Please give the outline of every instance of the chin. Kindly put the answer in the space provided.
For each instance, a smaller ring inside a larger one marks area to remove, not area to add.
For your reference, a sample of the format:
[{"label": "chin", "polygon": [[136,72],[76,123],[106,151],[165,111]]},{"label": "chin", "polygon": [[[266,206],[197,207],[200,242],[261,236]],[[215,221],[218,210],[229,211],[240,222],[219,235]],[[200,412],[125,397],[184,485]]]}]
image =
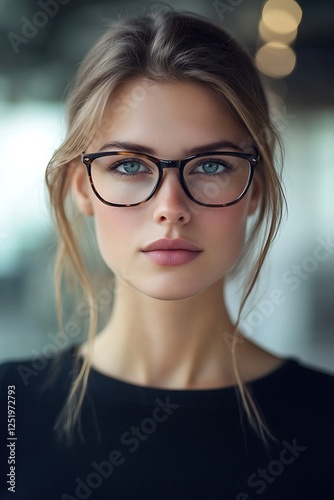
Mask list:
[{"label": "chin", "polygon": [[159,293],[149,293],[141,292],[153,299],[161,301],[179,301],[188,299],[196,295],[201,292],[193,293],[178,293],[173,292],[167,293],[166,291]]},{"label": "chin", "polygon": [[137,287],[135,283],[131,283],[130,285],[142,294],[153,299],[164,301],[177,301],[189,299],[206,291],[217,282],[216,278],[212,283],[194,282],[193,283],[189,280],[167,280],[163,280],[158,283],[146,280],[145,285],[141,284]]}]

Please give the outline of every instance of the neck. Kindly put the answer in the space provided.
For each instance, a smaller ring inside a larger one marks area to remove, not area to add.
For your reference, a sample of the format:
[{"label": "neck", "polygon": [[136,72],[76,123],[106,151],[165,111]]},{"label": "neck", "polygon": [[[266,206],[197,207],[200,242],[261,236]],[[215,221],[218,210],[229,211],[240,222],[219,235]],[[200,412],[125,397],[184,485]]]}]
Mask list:
[{"label": "neck", "polygon": [[177,388],[212,387],[232,384],[231,354],[226,334],[233,333],[233,326],[225,306],[222,282],[218,282],[204,292],[193,297],[181,300],[159,300],[146,296],[129,286],[122,287],[122,293],[117,296],[110,321],[95,341],[93,363],[102,371],[112,376],[116,376],[143,385]]}]

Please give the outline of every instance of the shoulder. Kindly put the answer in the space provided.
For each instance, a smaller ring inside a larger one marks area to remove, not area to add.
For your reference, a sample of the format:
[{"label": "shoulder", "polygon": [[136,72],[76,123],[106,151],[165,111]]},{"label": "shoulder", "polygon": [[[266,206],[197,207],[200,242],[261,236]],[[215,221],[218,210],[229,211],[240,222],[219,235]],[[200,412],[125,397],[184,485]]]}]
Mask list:
[{"label": "shoulder", "polygon": [[294,358],[288,358],[281,366],[266,377],[256,382],[252,388],[254,392],[267,412],[289,422],[295,421],[299,426],[308,425],[312,422],[331,422],[334,418],[334,375],[317,368],[309,366]]},{"label": "shoulder", "polygon": [[304,387],[316,393],[323,394],[328,390],[334,390],[334,374],[324,369],[306,365],[305,363],[294,358],[290,358],[285,361],[285,365],[281,375],[283,379],[289,382],[295,388],[302,383]]},{"label": "shoulder", "polygon": [[303,396],[303,400],[307,402],[309,407],[312,403],[316,412],[318,407],[318,409],[330,414],[334,417],[334,374],[325,371],[318,368],[307,366],[297,361],[293,361],[290,366],[291,376],[294,379],[293,384],[293,388],[296,393],[300,392]]},{"label": "shoulder", "polygon": [[[259,391],[265,397],[271,400],[280,398],[282,400],[288,398],[301,404],[302,400],[317,399],[324,401],[330,399],[330,403],[334,404],[330,397],[334,390],[334,370],[332,374],[324,369],[313,367],[293,356],[285,358],[278,357],[264,350],[256,345],[249,343],[248,353],[250,353],[255,362],[253,362],[254,371],[252,375],[250,386],[255,390]],[[245,355],[244,360],[244,365],[246,365],[247,359]]]},{"label": "shoulder", "polygon": [[25,397],[35,395],[36,397],[42,393],[46,386],[55,387],[68,387],[69,380],[74,360],[75,351],[73,347],[50,357],[41,356],[33,359],[19,359],[3,362],[0,366],[0,391],[1,397],[6,397],[8,387],[11,386],[18,392],[25,395]]},{"label": "shoulder", "polygon": [[295,358],[291,357],[292,358],[282,359],[280,364],[276,367],[264,377],[257,380],[257,382],[263,383],[264,386],[269,386],[269,382],[271,384],[282,385],[286,391],[287,385],[293,391],[298,388],[302,389],[303,388],[322,393],[327,390],[334,390],[334,372],[332,373],[324,369],[311,366]]}]

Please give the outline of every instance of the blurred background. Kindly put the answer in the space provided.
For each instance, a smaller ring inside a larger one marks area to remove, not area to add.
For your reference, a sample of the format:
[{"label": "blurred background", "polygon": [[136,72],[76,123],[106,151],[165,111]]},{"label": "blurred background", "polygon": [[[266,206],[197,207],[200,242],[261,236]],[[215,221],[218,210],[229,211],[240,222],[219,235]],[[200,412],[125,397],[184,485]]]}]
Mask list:
[{"label": "blurred background", "polygon": [[[161,2],[102,0],[0,0],[0,123],[1,151],[0,216],[0,361],[17,358],[52,355],[57,349],[80,341],[87,316],[84,302],[73,310],[71,295],[67,296],[66,308],[68,313],[65,323],[63,341],[57,340],[58,329],[53,288],[53,264],[56,238],[49,215],[44,186],[44,173],[48,160],[64,136],[65,118],[63,104],[66,90],[86,52],[102,33],[110,20],[129,16],[149,10],[174,8],[199,13],[209,18],[228,31],[254,54],[267,88],[274,118],[283,136],[286,148],[284,175],[289,211],[264,271],[253,307],[243,321],[243,330],[256,342],[271,351],[285,357],[294,357],[311,366],[334,372],[334,34],[334,3],[330,0],[266,0],[223,0],[184,0]],[[110,306],[112,288],[101,267],[101,284],[98,300],[101,308]],[[231,309],[235,312],[234,290],[232,285],[227,294]]]}]

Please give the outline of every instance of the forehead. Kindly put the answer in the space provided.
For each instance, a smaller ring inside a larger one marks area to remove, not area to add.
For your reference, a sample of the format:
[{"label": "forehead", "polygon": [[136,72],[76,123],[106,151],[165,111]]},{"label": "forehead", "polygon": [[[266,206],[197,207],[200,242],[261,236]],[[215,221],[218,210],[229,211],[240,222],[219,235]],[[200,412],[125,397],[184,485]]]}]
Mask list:
[{"label": "forehead", "polygon": [[241,125],[225,103],[203,84],[194,81],[159,83],[144,79],[138,79],[121,85],[109,99],[104,113],[101,130],[99,137],[100,144],[95,143],[96,148],[109,141],[129,141],[149,146],[162,156],[170,157],[172,152],[195,147],[202,144],[225,140],[239,144],[245,140],[249,134]]}]

